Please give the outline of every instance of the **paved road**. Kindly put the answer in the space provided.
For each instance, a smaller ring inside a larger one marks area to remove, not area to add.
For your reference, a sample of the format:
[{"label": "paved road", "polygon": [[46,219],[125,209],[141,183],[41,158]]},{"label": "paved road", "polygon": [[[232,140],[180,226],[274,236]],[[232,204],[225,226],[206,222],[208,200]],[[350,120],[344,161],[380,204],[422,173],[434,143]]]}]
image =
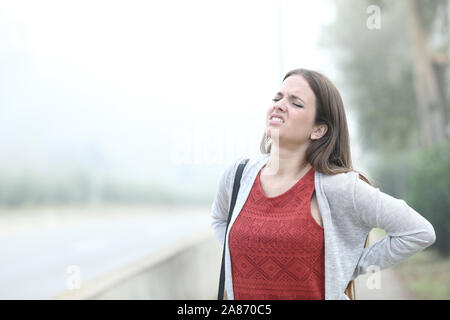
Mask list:
[{"label": "paved road", "polygon": [[27,213],[17,214],[14,218],[10,218],[4,213],[0,213],[0,299],[49,299],[67,290],[68,286],[73,285],[73,279],[79,275],[83,283],[116,268],[148,256],[187,238],[193,234],[209,227],[208,208],[183,209],[147,208],[137,210],[124,208],[113,212],[83,212],[75,210],[60,214],[57,209],[43,212],[33,212],[34,217]]},{"label": "paved road", "polygon": [[[80,270],[81,282],[85,282],[119,267],[148,256],[187,238],[195,232],[209,228],[209,207],[186,209],[158,207],[150,208],[115,208],[111,210],[53,209],[29,212],[14,212],[14,217],[0,210],[0,299],[49,299],[67,290],[68,281],[74,275],[68,267],[75,266]],[[356,295],[358,300],[382,300],[413,299],[393,270],[387,269],[380,272],[380,288],[370,287],[375,283],[369,278],[374,275],[362,275],[356,279]],[[381,238],[373,233],[371,244]]]}]

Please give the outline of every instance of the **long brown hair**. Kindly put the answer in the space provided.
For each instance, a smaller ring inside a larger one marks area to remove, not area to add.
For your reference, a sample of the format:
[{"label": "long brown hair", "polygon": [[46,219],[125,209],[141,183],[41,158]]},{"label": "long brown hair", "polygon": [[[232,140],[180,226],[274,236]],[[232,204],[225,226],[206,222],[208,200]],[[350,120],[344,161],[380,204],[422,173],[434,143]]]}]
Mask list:
[{"label": "long brown hair", "polygon": [[[328,128],[324,136],[311,142],[306,151],[306,159],[316,171],[329,175],[353,171],[358,172],[360,179],[371,185],[371,183],[363,174],[353,169],[350,149],[349,134],[343,101],[339,92],[333,83],[325,76],[319,72],[301,68],[292,70],[287,73],[283,79],[283,81],[290,76],[295,75],[300,75],[306,80],[314,93],[316,98],[316,108],[315,125],[326,124]],[[265,154],[270,153],[271,147],[271,139],[264,133],[260,146],[260,151]],[[356,292],[354,280],[350,280],[344,293],[353,301],[356,297]],[[369,235],[367,235],[364,245],[366,248],[369,244]]]}]

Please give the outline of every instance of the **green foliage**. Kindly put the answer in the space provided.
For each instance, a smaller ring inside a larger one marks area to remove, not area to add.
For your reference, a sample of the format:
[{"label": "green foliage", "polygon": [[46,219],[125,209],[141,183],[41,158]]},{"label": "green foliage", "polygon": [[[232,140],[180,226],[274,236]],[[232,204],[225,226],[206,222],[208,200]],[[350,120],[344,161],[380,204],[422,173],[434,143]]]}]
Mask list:
[{"label": "green foliage", "polygon": [[386,156],[384,160],[379,163],[378,167],[372,168],[373,174],[373,179],[383,192],[387,193],[397,198],[403,199],[413,208],[427,219],[434,227],[436,234],[436,241],[433,246],[442,254],[448,256],[450,252],[450,141],[448,140],[442,143],[424,151],[419,151]]},{"label": "green foliage", "polygon": [[419,156],[412,171],[407,181],[408,187],[407,200],[432,223],[435,229],[437,238],[436,245],[440,252],[446,255],[450,255],[450,156],[450,141],[446,141],[427,150]]},{"label": "green foliage", "polygon": [[450,258],[441,257],[436,250],[426,249],[409,258],[399,264],[394,266],[393,268],[417,299],[436,300],[446,300],[450,299],[450,273],[448,272],[450,269]]},{"label": "green foliage", "polygon": [[418,153],[416,150],[407,152],[384,154],[383,155],[370,170],[370,178],[372,183],[386,193],[397,198],[403,198],[406,196],[408,187],[406,184],[408,177],[413,169],[413,163]]}]

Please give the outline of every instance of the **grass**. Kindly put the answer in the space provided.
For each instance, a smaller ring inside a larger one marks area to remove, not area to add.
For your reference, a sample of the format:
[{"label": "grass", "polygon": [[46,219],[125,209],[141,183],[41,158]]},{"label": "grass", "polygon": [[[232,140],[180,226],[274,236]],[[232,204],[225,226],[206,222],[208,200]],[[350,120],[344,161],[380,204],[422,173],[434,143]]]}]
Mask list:
[{"label": "grass", "polygon": [[[407,289],[415,299],[432,300],[450,300],[450,257],[445,258],[439,255],[437,251],[433,249],[426,249],[417,253],[398,264],[393,266],[392,269],[404,284]],[[371,229],[371,244],[386,236],[386,232],[378,228]]]},{"label": "grass", "polygon": [[439,255],[436,250],[430,249],[426,249],[420,252],[419,252],[395,266],[392,268],[405,284],[406,288],[418,299],[431,300],[450,300],[450,257],[444,258]]}]

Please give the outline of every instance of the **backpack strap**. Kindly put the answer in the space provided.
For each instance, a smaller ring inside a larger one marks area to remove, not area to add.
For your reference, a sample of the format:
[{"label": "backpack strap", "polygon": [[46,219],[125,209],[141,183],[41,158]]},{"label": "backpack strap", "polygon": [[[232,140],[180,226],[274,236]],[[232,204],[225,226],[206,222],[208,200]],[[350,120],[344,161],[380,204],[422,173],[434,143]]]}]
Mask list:
[{"label": "backpack strap", "polygon": [[225,234],[223,247],[222,260],[220,276],[218,295],[218,300],[223,300],[225,275],[224,273],[225,265],[225,241],[228,228],[231,218],[240,186],[240,182],[243,170],[249,160],[250,159],[243,159],[239,165],[235,176],[233,188],[230,208],[228,216],[227,225],[225,230]]}]

